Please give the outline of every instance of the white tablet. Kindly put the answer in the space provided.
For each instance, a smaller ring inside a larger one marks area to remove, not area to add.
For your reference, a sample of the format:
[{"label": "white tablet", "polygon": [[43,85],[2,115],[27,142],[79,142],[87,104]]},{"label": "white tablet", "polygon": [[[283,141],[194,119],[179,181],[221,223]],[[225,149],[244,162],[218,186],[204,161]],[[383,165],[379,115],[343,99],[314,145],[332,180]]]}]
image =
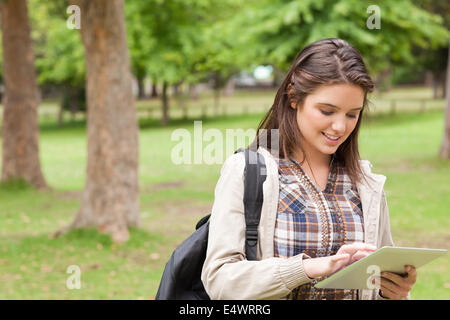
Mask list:
[{"label": "white tablet", "polygon": [[314,287],[319,288],[350,289],[376,289],[376,285],[372,284],[371,280],[372,276],[379,276],[379,273],[385,271],[401,274],[405,274],[405,265],[410,265],[415,267],[416,269],[437,258],[447,253],[447,250],[443,249],[413,248],[403,247],[383,247],[364,258],[357,261],[316,284]]}]

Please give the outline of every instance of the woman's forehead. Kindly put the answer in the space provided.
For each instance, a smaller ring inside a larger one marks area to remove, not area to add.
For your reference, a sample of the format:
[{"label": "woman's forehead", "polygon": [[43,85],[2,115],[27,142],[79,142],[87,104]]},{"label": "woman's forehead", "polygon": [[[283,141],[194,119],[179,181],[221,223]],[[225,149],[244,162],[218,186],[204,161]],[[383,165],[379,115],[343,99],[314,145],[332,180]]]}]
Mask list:
[{"label": "woman's forehead", "polygon": [[350,84],[330,84],[321,86],[313,92],[307,96],[305,102],[309,102],[315,104],[322,104],[339,109],[343,109],[350,110],[363,107],[365,94],[362,88],[358,86]]}]

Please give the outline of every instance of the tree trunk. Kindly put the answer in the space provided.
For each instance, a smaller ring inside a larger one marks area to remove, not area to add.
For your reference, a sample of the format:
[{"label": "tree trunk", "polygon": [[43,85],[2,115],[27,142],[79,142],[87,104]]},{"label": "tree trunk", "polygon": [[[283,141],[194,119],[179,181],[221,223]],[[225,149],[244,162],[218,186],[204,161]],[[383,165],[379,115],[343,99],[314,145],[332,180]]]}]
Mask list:
[{"label": "tree trunk", "polygon": [[138,128],[132,86],[132,77],[130,69],[129,53],[127,48],[123,0],[72,0],[71,3],[79,6],[81,10],[81,33],[86,54],[87,86],[87,171],[81,206],[70,228],[97,227],[99,231],[110,234],[114,242],[126,242],[129,237],[128,227],[140,225],[139,208],[138,163]]},{"label": "tree trunk", "polygon": [[144,81],[144,77],[138,77],[140,78],[136,78],[137,83],[138,87],[138,99],[141,100],[145,98],[145,90]]},{"label": "tree trunk", "polygon": [[446,105],[444,123],[444,131],[443,138],[440,151],[440,156],[445,159],[450,160],[450,44],[449,42],[448,57],[447,65],[446,86]]},{"label": "tree trunk", "polygon": [[63,123],[64,113],[64,98],[63,96],[61,103],[60,101],[60,106],[58,114],[58,127],[62,127]]},{"label": "tree trunk", "polygon": [[182,117],[183,119],[187,119],[188,115],[187,103],[185,95],[183,86],[183,82],[178,82],[180,83],[175,84],[173,88],[174,88],[174,97],[177,103],[177,107],[182,111]]},{"label": "tree trunk", "polygon": [[39,143],[38,110],[39,99],[34,62],[34,51],[30,35],[30,28],[27,10],[26,0],[0,1],[1,9],[1,14],[3,53],[3,73],[5,88],[2,133],[3,140],[2,163],[2,181],[22,179],[33,186],[43,189],[48,187],[41,170],[39,155]]},{"label": "tree trunk", "polygon": [[158,97],[157,87],[156,80],[152,79],[151,93],[151,97],[154,98]]},{"label": "tree trunk", "polygon": [[161,124],[163,125],[167,125],[169,120],[168,110],[169,108],[168,94],[167,91],[168,87],[168,83],[165,81],[163,82],[162,95],[162,115]]},{"label": "tree trunk", "polygon": [[441,88],[442,89],[441,92],[441,98],[444,99],[446,98],[446,82],[447,84],[446,78],[446,74],[442,73],[441,76],[440,82]]},{"label": "tree trunk", "polygon": [[438,93],[439,87],[439,83],[435,74],[433,74],[432,89],[433,87],[433,99],[437,99],[439,98]]}]

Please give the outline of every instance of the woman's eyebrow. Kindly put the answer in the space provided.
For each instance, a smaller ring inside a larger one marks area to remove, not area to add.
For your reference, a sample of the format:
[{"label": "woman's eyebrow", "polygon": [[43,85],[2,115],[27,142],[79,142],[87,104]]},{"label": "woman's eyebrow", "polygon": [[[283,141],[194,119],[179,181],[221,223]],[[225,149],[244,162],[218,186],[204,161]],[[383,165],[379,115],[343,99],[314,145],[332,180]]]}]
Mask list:
[{"label": "woman's eyebrow", "polygon": [[[323,105],[324,105],[335,108],[340,110],[340,108],[339,107],[332,104],[326,103],[317,103]],[[363,108],[361,107],[357,108],[354,108],[349,111],[357,110],[361,110]]]}]

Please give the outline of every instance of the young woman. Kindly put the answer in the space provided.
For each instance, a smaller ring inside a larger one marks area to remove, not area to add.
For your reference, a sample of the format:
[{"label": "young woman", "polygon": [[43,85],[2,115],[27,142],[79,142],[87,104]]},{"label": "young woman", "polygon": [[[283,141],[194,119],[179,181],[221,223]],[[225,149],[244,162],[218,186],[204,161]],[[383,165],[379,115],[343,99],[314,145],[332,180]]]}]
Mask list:
[{"label": "young woman", "polygon": [[263,187],[264,199],[258,233],[258,246],[257,261],[247,261],[245,254],[245,226],[243,196],[244,187],[243,176],[245,160],[242,152],[229,157],[221,169],[221,175],[216,187],[211,217],[207,255],[202,272],[202,281],[211,299],[395,299],[409,298],[409,292],[416,280],[416,270],[406,265],[405,276],[388,273],[381,273],[380,290],[350,290],[316,289],[314,283],[382,247],[393,245],[390,229],[388,208],[383,188],[386,177],[371,172],[372,165],[366,160],[360,160],[357,139],[363,112],[367,103],[367,94],[373,90],[373,84],[359,52],[343,39],[325,39],[310,44],[299,53],[276,95],[274,103],[259,126],[257,137],[266,129],[267,140],[256,139],[251,146],[264,156],[267,174]]}]

